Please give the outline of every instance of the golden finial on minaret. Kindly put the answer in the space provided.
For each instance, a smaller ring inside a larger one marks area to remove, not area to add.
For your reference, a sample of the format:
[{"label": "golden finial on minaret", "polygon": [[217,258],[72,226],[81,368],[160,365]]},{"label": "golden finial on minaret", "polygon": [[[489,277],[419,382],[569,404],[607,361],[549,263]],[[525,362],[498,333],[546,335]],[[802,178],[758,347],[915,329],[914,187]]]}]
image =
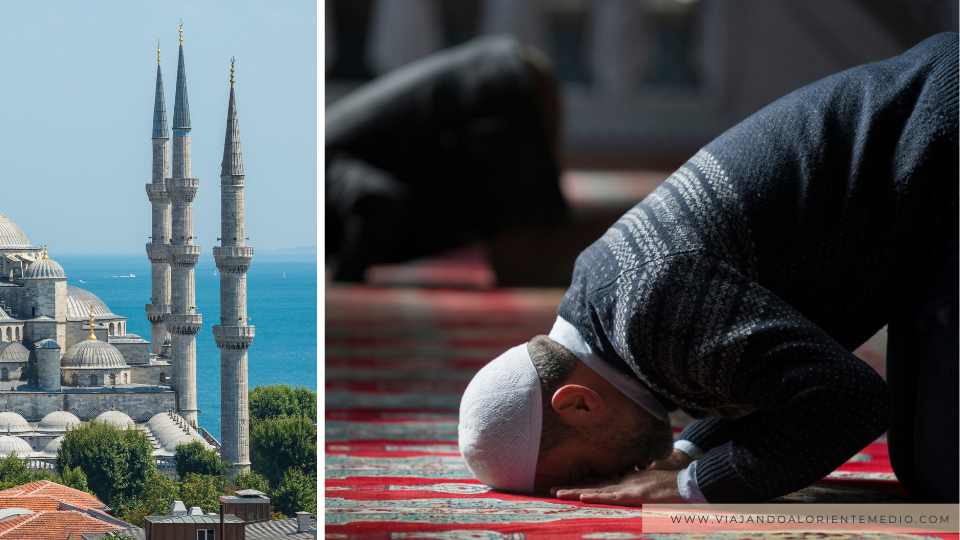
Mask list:
[{"label": "golden finial on minaret", "polygon": [[156,56],[157,64],[159,65],[161,60],[160,55],[160,43],[158,39],[157,43],[156,52]]},{"label": "golden finial on minaret", "polygon": [[48,249],[46,245],[45,245],[43,246],[42,247],[41,254],[41,258],[45,260],[46,259],[48,259]]},{"label": "golden finial on minaret", "polygon": [[95,325],[94,308],[93,304],[88,304],[89,314],[89,321],[88,319],[89,327],[89,332],[87,340],[97,340],[94,329]]},{"label": "golden finial on minaret", "polygon": [[235,83],[235,57],[231,57],[229,80],[230,86],[233,87]]},{"label": "golden finial on minaret", "polygon": [[184,40],[183,23],[181,19],[178,25],[179,43],[182,47]]}]

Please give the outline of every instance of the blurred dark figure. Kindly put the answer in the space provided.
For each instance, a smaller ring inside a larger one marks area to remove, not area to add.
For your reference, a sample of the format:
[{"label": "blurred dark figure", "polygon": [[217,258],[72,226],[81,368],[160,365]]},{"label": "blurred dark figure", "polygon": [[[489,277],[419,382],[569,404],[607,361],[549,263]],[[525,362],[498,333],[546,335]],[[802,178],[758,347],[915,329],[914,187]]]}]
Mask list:
[{"label": "blurred dark figure", "polygon": [[488,239],[506,228],[521,225],[559,223],[568,211],[559,186],[558,137],[560,129],[560,100],[554,75],[540,54],[508,38],[486,38],[438,53],[380,78],[340,100],[327,110],[325,135],[326,143],[326,254],[334,261],[333,280],[362,281],[369,265],[403,261],[428,255],[468,243]]}]

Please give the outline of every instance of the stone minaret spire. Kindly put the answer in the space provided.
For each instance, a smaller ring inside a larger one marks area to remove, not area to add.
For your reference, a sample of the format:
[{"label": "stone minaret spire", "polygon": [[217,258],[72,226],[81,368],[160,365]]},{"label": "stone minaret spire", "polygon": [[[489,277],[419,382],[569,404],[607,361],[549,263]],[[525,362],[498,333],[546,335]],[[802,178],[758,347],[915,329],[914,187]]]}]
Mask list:
[{"label": "stone minaret spire", "polygon": [[230,475],[249,470],[249,458],[248,361],[247,350],[254,338],[255,328],[248,324],[247,307],[247,274],[253,255],[253,248],[246,245],[245,226],[244,181],[245,177],[240,140],[235,93],[234,61],[231,59],[229,100],[223,156],[221,166],[221,245],[214,248],[214,256],[220,275],[221,324],[212,327],[221,358],[221,427],[222,457],[231,466]]},{"label": "stone minaret spire", "polygon": [[146,184],[147,195],[152,207],[152,240],[146,244],[146,250],[151,264],[152,286],[150,303],[146,305],[146,315],[151,324],[152,353],[160,354],[164,343],[170,339],[163,320],[170,313],[171,291],[171,273],[168,248],[171,236],[171,201],[166,185],[169,167],[169,135],[160,62],[160,48],[157,44],[157,66],[152,135],[152,146],[153,154],[151,182]]},{"label": "stone minaret spire", "polygon": [[171,313],[164,319],[171,336],[171,355],[175,370],[174,385],[177,395],[177,410],[192,426],[197,426],[196,355],[196,335],[202,325],[202,317],[196,308],[195,279],[194,269],[200,253],[200,247],[194,243],[191,205],[199,185],[199,180],[191,176],[190,135],[190,118],[187,94],[183,42],[183,25],[179,26],[179,54],[173,122],[173,158],[172,175],[167,184],[172,203],[172,235],[169,249],[171,269]]}]

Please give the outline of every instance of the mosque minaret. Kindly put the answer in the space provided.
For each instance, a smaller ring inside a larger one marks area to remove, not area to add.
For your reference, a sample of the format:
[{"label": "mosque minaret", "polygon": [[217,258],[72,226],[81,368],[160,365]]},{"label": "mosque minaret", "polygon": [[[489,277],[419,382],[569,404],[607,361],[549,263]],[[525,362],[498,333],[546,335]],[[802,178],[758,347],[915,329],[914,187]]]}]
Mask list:
[{"label": "mosque minaret", "polygon": [[213,253],[220,278],[220,321],[212,330],[220,352],[221,442],[198,424],[197,363],[196,337],[204,322],[197,308],[194,272],[201,251],[193,236],[192,205],[200,182],[191,172],[191,124],[186,84],[182,25],[180,25],[178,66],[172,122],[168,124],[158,46],[152,132],[152,175],[145,187],[152,213],[151,236],[145,248],[151,265],[151,291],[145,314],[151,325],[151,342],[127,331],[127,317],[116,313],[91,291],[69,283],[64,268],[50,256],[44,246],[35,244],[13,220],[0,212],[0,435],[0,455],[14,454],[41,468],[54,463],[65,433],[84,422],[104,422],[121,429],[136,428],[149,433],[156,467],[165,474],[175,475],[176,448],[195,441],[220,452],[232,476],[250,469],[248,375],[248,350],[255,336],[247,314],[247,274],[254,252],[247,244],[245,225],[245,174],[240,142],[233,61],[230,70],[226,129],[221,167],[221,234]]},{"label": "mosque minaret", "polygon": [[213,253],[220,276],[221,324],[214,326],[213,331],[220,354],[221,386],[221,432],[222,458],[231,466],[230,475],[249,470],[250,465],[249,455],[248,364],[247,350],[254,340],[255,328],[249,324],[247,312],[247,273],[253,257],[253,248],[246,245],[244,189],[245,176],[242,155],[235,92],[235,79],[234,62],[230,61],[229,98],[223,156],[221,166],[221,245],[214,247]]},{"label": "mosque minaret", "polygon": [[160,63],[160,50],[158,44],[156,82],[152,137],[152,181],[146,184],[147,195],[152,207],[152,237],[146,248],[151,265],[151,303],[146,305],[147,317],[151,324],[151,353],[160,355],[165,343],[169,342],[169,337],[164,324],[164,318],[170,313],[171,291],[171,273],[168,248],[171,236],[171,201],[166,185],[169,169],[169,132],[167,122],[163,84]]},{"label": "mosque minaret", "polygon": [[192,220],[192,203],[199,185],[199,179],[191,176],[191,126],[187,93],[183,44],[183,29],[181,24],[180,28],[178,65],[173,120],[173,139],[172,174],[167,185],[172,203],[172,234],[169,248],[171,269],[171,312],[165,319],[167,330],[171,335],[171,354],[175,372],[174,388],[177,394],[177,407],[179,414],[193,426],[197,426],[198,416],[196,381],[196,335],[202,325],[202,317],[196,308],[195,269],[200,253],[200,246],[194,243]]}]

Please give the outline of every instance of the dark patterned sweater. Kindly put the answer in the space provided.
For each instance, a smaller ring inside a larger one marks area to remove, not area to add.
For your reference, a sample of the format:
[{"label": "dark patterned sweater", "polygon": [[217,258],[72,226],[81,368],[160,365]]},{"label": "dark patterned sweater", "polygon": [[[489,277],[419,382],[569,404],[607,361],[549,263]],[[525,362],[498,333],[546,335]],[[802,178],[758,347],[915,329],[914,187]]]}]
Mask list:
[{"label": "dark patterned sweater", "polygon": [[696,483],[709,502],[758,501],[780,496],[819,480],[883,432],[888,422],[886,382],[850,352],[888,322],[890,297],[898,279],[923,278],[910,272],[933,253],[956,248],[957,185],[958,35],[940,33],[899,56],[836,74],[785,96],[751,116],[706,146],[578,256],[571,284],[559,308],[559,315],[574,324],[602,359],[635,376],[664,401],[700,417],[682,436],[707,452],[697,462]]}]

